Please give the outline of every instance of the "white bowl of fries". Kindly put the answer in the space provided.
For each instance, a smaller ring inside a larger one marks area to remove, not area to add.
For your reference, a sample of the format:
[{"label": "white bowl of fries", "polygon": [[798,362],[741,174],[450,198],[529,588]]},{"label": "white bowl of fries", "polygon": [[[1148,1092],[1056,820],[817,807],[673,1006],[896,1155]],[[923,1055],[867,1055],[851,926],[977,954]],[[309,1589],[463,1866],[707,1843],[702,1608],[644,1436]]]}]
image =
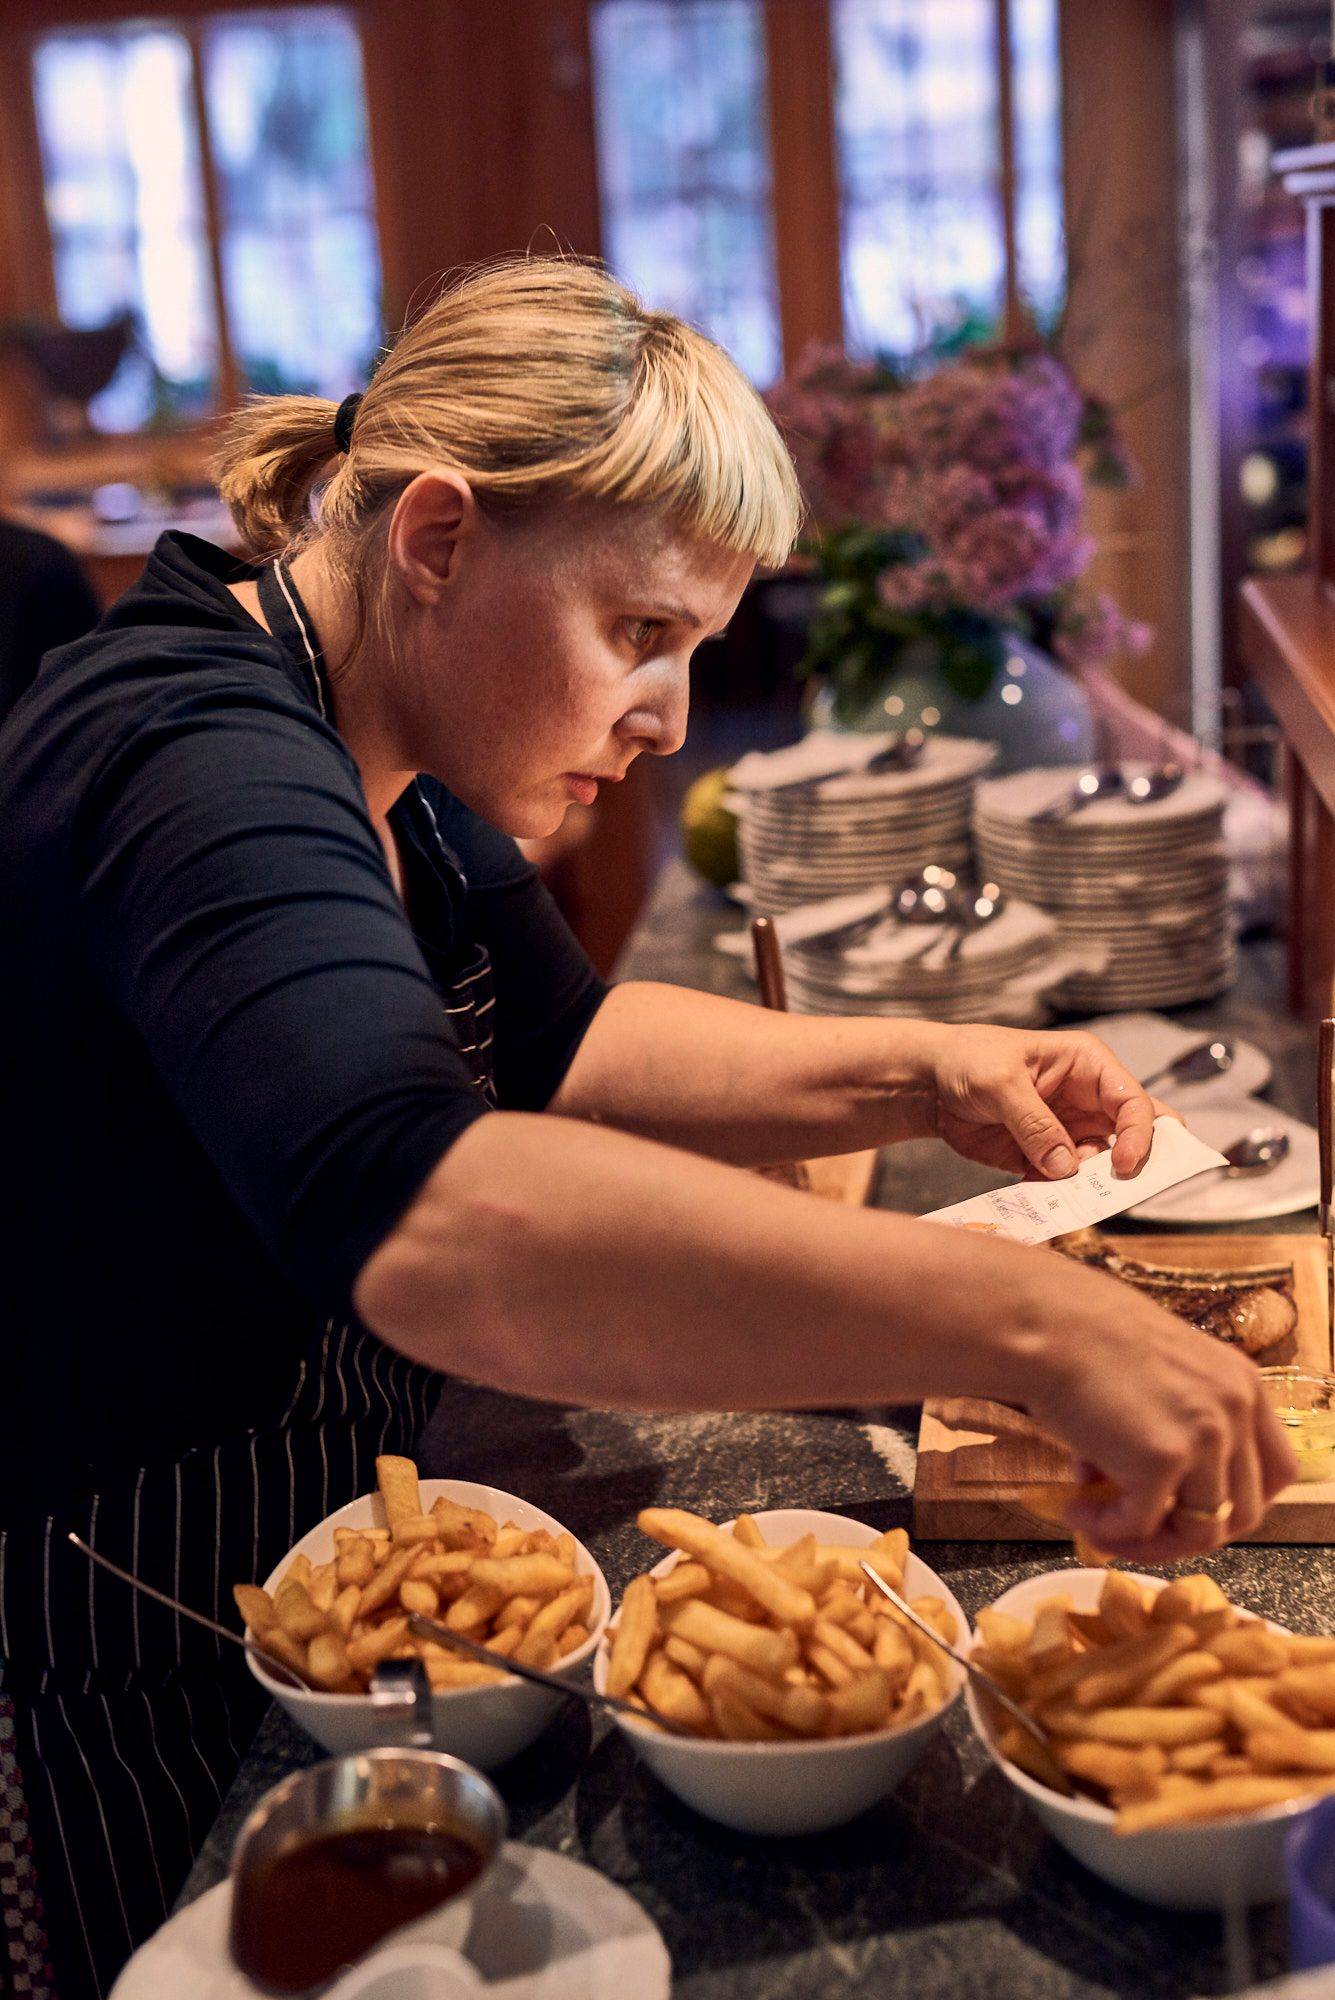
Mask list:
[{"label": "white bowl of fries", "polygon": [[842,1516],[804,1508],[762,1512],[719,1528],[679,1509],[645,1509],[640,1528],[674,1551],[627,1588],[614,1637],[603,1637],[594,1660],[595,1688],[627,1696],[699,1735],[668,1733],[650,1719],[618,1713],[617,1724],[660,1781],[697,1812],[739,1831],[770,1835],[807,1834],[844,1824],[889,1794],[925,1752],[963,1686],[963,1671],[901,1618],[857,1567],[864,1556],[927,1618],[967,1647],[969,1630],[963,1611],[937,1575],[909,1551],[903,1530],[886,1535]]},{"label": "white bowl of fries", "polygon": [[330,1753],[343,1754],[394,1742],[402,1720],[377,1708],[369,1694],[369,1677],[382,1659],[418,1653],[432,1685],[432,1745],[487,1770],[527,1748],[560,1708],[560,1695],[412,1635],[406,1614],[417,1609],[495,1650],[562,1676],[575,1673],[593,1653],[611,1615],[609,1586],[589,1551],[546,1512],[501,1489],[456,1479],[418,1480],[412,1461],[384,1457],[376,1463],[380,1489],[337,1510],[301,1539],[260,1590],[242,1585],[234,1594],[253,1635],[322,1685],[316,1692],[284,1685],[251,1654],[250,1669],[270,1694]]},{"label": "white bowl of fries", "polygon": [[1283,1846],[1288,1829],[1335,1781],[1335,1638],[1300,1637],[1229,1604],[1219,1586],[1203,1575],[1164,1580],[1118,1570],[1072,1568],[1018,1583],[979,1615],[974,1658],[1050,1731],[1050,1756],[971,1684],[966,1695],[972,1722],[998,1767],[1065,1849],[1109,1884],[1159,1907],[1201,1911],[1270,1900],[1284,1895]]}]

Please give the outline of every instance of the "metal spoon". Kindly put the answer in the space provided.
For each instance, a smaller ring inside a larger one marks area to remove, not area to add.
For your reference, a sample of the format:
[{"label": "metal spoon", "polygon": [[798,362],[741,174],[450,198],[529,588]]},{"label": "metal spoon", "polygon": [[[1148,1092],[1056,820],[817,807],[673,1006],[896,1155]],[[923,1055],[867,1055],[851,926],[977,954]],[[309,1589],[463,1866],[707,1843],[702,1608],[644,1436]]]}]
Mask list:
[{"label": "metal spoon", "polygon": [[1061,822],[1098,800],[1124,792],[1124,782],[1120,766],[1106,764],[1082,770],[1066,796],[1047,807],[1030,815],[1031,824],[1048,824]]},{"label": "metal spoon", "polygon": [[800,949],[813,948],[820,952],[837,952],[862,939],[889,917],[895,923],[909,925],[939,925],[949,909],[949,898],[957,884],[953,871],[931,863],[919,872],[902,880],[889,891],[887,902],[866,915],[842,923],[802,940]]},{"label": "metal spoon", "polygon": [[647,1701],[643,1706],[577,1684],[529,1665],[522,1664],[468,1638],[426,1615],[414,1613],[407,1618],[410,1629],[419,1636],[458,1650],[469,1657],[583,1703],[591,1708],[626,1714],[642,1722],[648,1720],[669,1733],[698,1739],[698,1732],[674,1721]]},{"label": "metal spoon", "polygon": [[1045,1749],[1050,1745],[1050,1734],[1000,1686],[995,1679],[942,1637],[936,1630],[920,1617],[868,1562],[862,1561],[859,1566],[865,1575],[914,1627],[954,1661]]},{"label": "metal spoon", "polygon": [[966,937],[985,927],[1003,913],[1007,905],[1007,898],[997,884],[988,882],[976,890],[972,889],[956,891],[956,935],[945,955],[943,963],[952,963],[958,958]]},{"label": "metal spoon", "polygon": [[1125,796],[1131,805],[1144,805],[1168,796],[1180,787],[1186,775],[1182,767],[1174,762],[1167,762],[1155,769],[1131,778],[1125,784]]},{"label": "metal spoon", "polygon": [[1228,1166],[1215,1170],[1230,1178],[1260,1175],[1271,1171],[1289,1155],[1291,1145],[1289,1132],[1273,1127],[1257,1127],[1222,1150]]},{"label": "metal spoon", "polygon": [[263,1645],[262,1641],[240,1634],[151,1586],[87,1544],[73,1531],[68,1533],[68,1541],[91,1561],[133,1588],[171,1610],[257,1657],[271,1674],[282,1683],[306,1692],[318,1692],[315,1683]]},{"label": "metal spoon", "polygon": [[921,729],[909,729],[895,736],[878,750],[864,763],[855,767],[792,779],[765,787],[762,796],[780,792],[791,795],[799,791],[813,789],[834,777],[863,776],[889,769],[908,769],[917,763],[925,747],[926,737]]},{"label": "metal spoon", "polygon": [[1235,1043],[1225,1038],[1215,1037],[1190,1046],[1176,1057],[1140,1080],[1146,1090],[1161,1082],[1169,1082],[1179,1085],[1195,1083],[1226,1074],[1233,1065],[1236,1053]]},{"label": "metal spoon", "polygon": [[[415,1632],[519,1678],[529,1680],[589,1706],[629,1714],[642,1721],[647,1718],[672,1734],[696,1735],[646,1703],[643,1708],[517,1662],[474,1641],[423,1615],[411,1614],[408,1622]],[[100,1553],[71,1531],[67,1540],[87,1558],[128,1585],[172,1611],[259,1658],[276,1680],[304,1692],[327,1692],[256,1639],[237,1632],[154,1587]],[[383,1663],[372,1680],[371,1697],[377,1709],[400,1708],[409,1714],[419,1710],[427,1684],[421,1662],[397,1660]],[[422,1732],[418,1713],[418,1735]]]}]

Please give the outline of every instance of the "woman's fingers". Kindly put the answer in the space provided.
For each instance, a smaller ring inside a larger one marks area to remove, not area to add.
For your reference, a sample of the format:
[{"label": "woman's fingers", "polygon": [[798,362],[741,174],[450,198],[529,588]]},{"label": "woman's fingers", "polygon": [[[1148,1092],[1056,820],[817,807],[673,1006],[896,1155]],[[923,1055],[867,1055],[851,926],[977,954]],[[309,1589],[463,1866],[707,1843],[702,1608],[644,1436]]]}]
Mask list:
[{"label": "woman's fingers", "polygon": [[1227,1525],[1229,1539],[1245,1537],[1258,1529],[1264,1514],[1266,1503],[1257,1438],[1254,1429],[1247,1427],[1239,1438],[1230,1469],[1230,1498],[1233,1510]]},{"label": "woman's fingers", "polygon": [[1138,1173],[1149,1156],[1157,1107],[1154,1101],[1133,1076],[1107,1052],[1103,1051],[1104,1059],[1099,1075],[1099,1094],[1101,1106],[1112,1119],[1114,1135],[1112,1153],[1113,1172],[1123,1178]]},{"label": "woman's fingers", "polygon": [[1255,1435],[1257,1446],[1259,1473],[1266,1502],[1299,1478],[1299,1468],[1293,1446],[1265,1396],[1264,1387],[1258,1374],[1255,1393],[1256,1401]]},{"label": "woman's fingers", "polygon": [[1123,1473],[1124,1492],[1104,1505],[1073,1504],[1069,1520],[1101,1548],[1124,1559],[1161,1564],[1203,1555],[1229,1541],[1256,1532],[1270,1501],[1297,1473],[1292,1451],[1264,1397],[1258,1379],[1252,1398],[1232,1402],[1233,1419],[1203,1427],[1194,1446],[1175,1467],[1164,1464],[1140,1477]]},{"label": "woman's fingers", "polygon": [[1018,1067],[993,1088],[997,1114],[1024,1158],[1047,1178],[1063,1178],[1074,1172],[1077,1162],[1074,1142],[1066,1127],[1042,1097],[1025,1067]]}]

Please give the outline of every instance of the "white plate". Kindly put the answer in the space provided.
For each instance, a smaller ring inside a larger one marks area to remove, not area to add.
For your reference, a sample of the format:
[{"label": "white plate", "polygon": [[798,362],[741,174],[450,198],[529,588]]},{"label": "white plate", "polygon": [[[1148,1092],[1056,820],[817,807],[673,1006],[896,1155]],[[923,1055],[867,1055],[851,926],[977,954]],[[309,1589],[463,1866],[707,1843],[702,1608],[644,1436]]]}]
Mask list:
[{"label": "white plate", "polygon": [[[1150,1012],[1102,1014],[1081,1024],[1105,1041],[1118,1059],[1142,1082],[1187,1050],[1212,1037],[1209,1030],[1189,1026]],[[1201,1084],[1185,1087],[1174,1095],[1173,1102],[1194,1106],[1216,1101],[1251,1097],[1263,1089],[1271,1077],[1271,1064],[1262,1051],[1250,1042],[1233,1037],[1236,1059],[1227,1074]]]},{"label": "white plate", "polygon": [[[504,1846],[489,1880],[478,1896],[464,1956],[486,1980],[482,1992],[491,2000],[646,2000],[668,2000],[671,1964],[660,1933],[632,1897],[592,1869],[559,1854],[511,1842]],[[258,2000],[259,1990],[231,1964],[227,1943],[233,1885],[226,1880],[179,1912],[134,1955],[117,1980],[110,2000]],[[393,1935],[395,1942],[437,1942],[440,1913]],[[376,1953],[361,1962],[370,1969]]]},{"label": "white plate", "polygon": [[1287,1157],[1265,1175],[1229,1177],[1220,1169],[1201,1175],[1129,1211],[1132,1218],[1175,1226],[1191,1224],[1232,1224],[1294,1214],[1315,1206],[1319,1198],[1319,1148],[1317,1131],[1258,1099],[1241,1099],[1228,1103],[1217,1100],[1183,1109],[1193,1132],[1219,1151],[1261,1125],[1285,1130],[1291,1139]]}]

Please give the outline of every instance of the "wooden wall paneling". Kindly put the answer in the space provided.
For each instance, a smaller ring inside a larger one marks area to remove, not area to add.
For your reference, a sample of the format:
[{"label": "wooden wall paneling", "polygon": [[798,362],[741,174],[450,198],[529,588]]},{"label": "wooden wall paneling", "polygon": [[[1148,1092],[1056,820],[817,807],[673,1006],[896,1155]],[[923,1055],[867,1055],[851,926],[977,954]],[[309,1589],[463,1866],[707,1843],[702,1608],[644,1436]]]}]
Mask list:
[{"label": "wooden wall paneling", "polygon": [[1192,0],[1202,25],[1211,191],[1209,224],[1214,260],[1214,376],[1218,446],[1220,621],[1221,679],[1226,686],[1242,687],[1247,674],[1243,663],[1238,586],[1246,572],[1248,532],[1239,479],[1244,449],[1244,381],[1235,359],[1247,328],[1237,271],[1243,250],[1242,223],[1238,205],[1238,164],[1246,93],[1241,48],[1242,32],[1250,11],[1250,0]]},{"label": "wooden wall paneling", "polygon": [[459,266],[500,254],[557,247],[596,256],[601,245],[586,0],[510,0],[505,6],[481,8],[472,0],[367,0],[360,9],[388,325],[395,326],[430,297],[443,277]]},{"label": "wooden wall paneling", "polygon": [[843,333],[840,267],[840,215],[834,111],[834,71],[828,0],[765,0],[764,14],[770,125],[774,244],[785,367],[791,368],[811,342],[842,344]]},{"label": "wooden wall paneling", "polygon": [[231,339],[222,248],[223,220],[217,169],[212,142],[201,41],[203,30],[194,26],[189,31],[191,99],[197,134],[205,222],[207,255],[217,340],[216,408],[230,410],[241,398],[242,380]]},{"label": "wooden wall paneling", "polygon": [[1335,202],[1325,199],[1310,202],[1307,215],[1309,285],[1312,291],[1311,366],[1309,397],[1311,433],[1309,477],[1309,529],[1311,570],[1327,593],[1335,592]]},{"label": "wooden wall paneling", "polygon": [[[54,316],[56,300],[31,81],[29,37],[23,30],[0,31],[0,264],[0,320]],[[15,457],[33,444],[38,434],[33,385],[25,364],[12,356],[0,356],[0,492],[7,487]]]},{"label": "wooden wall paneling", "polygon": [[1187,369],[1179,280],[1174,14],[1170,0],[1119,0],[1117,7],[1091,6],[1088,0],[1061,0],[1060,21],[1066,209],[1073,273],[1064,351],[1083,384],[1111,399],[1142,477],[1127,493],[1094,492],[1089,521],[1100,546],[1090,582],[1112,592],[1124,610],[1154,626],[1156,637],[1146,655],[1118,663],[1118,678],[1135,697],[1181,721],[1189,698],[1187,475],[1188,431]]}]

